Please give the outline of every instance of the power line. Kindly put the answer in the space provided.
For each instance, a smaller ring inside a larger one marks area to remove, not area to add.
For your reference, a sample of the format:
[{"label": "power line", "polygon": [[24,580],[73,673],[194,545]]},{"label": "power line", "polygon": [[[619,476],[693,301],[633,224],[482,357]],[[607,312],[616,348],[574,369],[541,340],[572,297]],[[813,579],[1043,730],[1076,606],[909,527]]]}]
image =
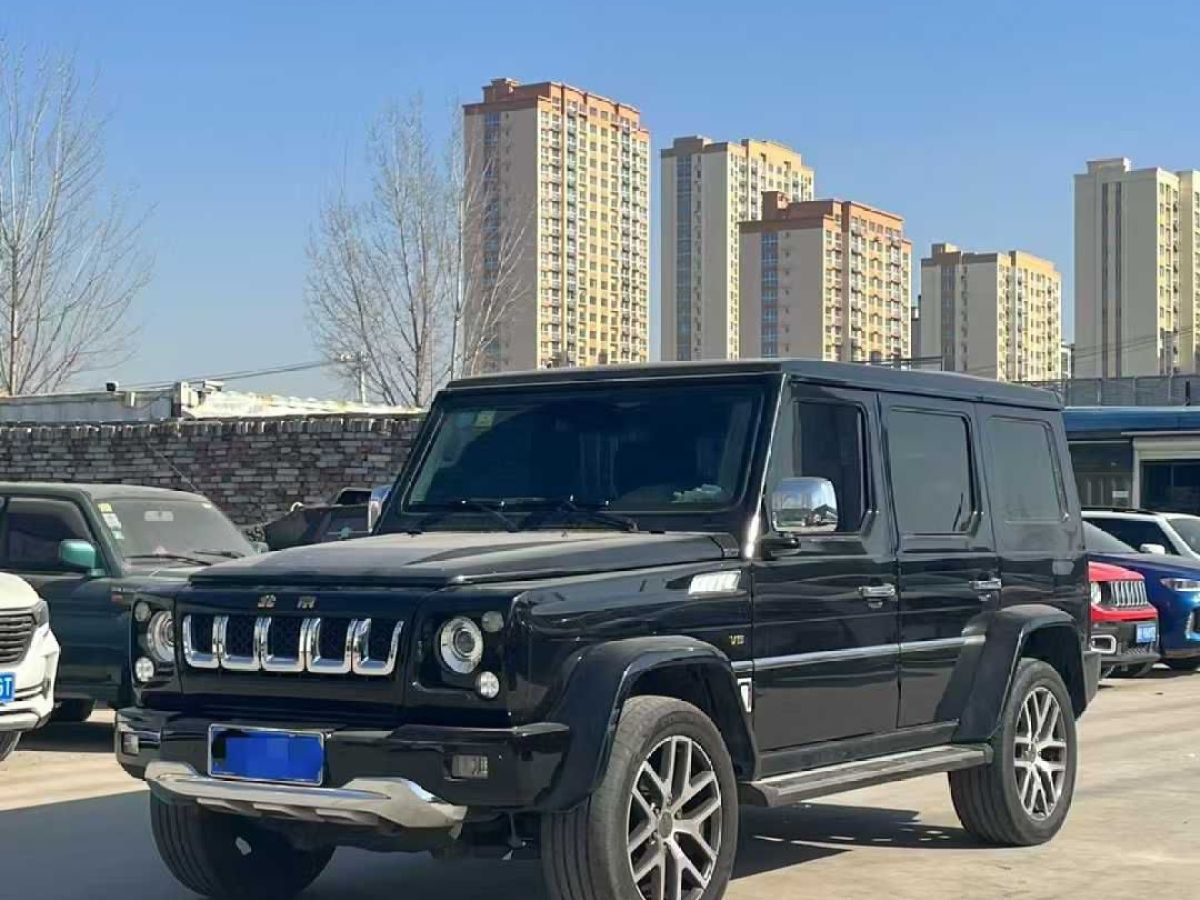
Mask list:
[{"label": "power line", "polygon": [[267,368],[194,376],[167,381],[142,383],[128,386],[130,390],[142,390],[154,388],[169,387],[181,381],[232,381],[264,376],[311,370],[341,364],[337,360],[320,360],[301,363],[296,363]]}]

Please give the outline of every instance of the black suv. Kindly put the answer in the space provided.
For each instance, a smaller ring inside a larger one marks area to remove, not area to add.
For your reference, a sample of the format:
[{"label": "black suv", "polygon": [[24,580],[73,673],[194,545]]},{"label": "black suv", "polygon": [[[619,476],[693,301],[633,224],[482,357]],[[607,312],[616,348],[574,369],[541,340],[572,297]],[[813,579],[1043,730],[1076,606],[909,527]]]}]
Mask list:
[{"label": "black suv", "polygon": [[[459,380],[439,395],[371,538],[290,550],[202,569],[180,590],[148,593],[135,603],[136,706],[120,713],[116,738],[119,762],[150,784],[152,828],[162,857],[180,882],[207,897],[284,896],[300,891],[322,871],[337,845],[442,853],[540,854],[552,898],[713,898],[723,894],[736,854],[739,803],[773,807],[896,779],[947,771],[955,808],[968,831],[995,844],[1034,845],[1056,834],[1070,807],[1077,771],[1076,721],[1095,692],[1100,659],[1088,650],[1088,582],[1078,506],[1057,401],[1048,393],[965,377],[813,362],[771,361],[566,370]],[[174,634],[175,662],[165,665],[146,655],[147,634]]]}]

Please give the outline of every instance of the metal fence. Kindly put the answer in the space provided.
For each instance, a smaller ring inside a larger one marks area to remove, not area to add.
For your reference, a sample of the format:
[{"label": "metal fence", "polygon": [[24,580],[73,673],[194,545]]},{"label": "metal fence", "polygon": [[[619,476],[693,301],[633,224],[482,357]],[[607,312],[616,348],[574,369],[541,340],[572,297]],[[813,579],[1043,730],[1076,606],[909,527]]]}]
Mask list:
[{"label": "metal fence", "polygon": [[1159,375],[1116,378],[1090,378],[1049,381],[1024,382],[1032,386],[1050,390],[1058,394],[1065,406],[1183,406],[1200,405],[1200,375]]}]

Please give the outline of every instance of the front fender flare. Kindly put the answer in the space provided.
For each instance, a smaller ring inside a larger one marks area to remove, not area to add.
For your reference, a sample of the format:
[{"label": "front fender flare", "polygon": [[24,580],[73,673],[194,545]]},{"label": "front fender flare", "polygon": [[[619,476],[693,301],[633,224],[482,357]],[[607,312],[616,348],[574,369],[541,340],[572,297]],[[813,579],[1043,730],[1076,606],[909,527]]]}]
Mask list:
[{"label": "front fender flare", "polygon": [[990,740],[999,726],[1002,713],[1018,664],[1028,649],[1036,647],[1040,654],[1050,647],[1054,651],[1056,667],[1060,669],[1073,700],[1076,716],[1081,715],[1087,704],[1082,645],[1076,620],[1063,610],[1043,604],[1020,604],[1002,609],[980,620],[971,630],[986,639],[967,643],[962,662],[973,668],[974,673],[954,737],[955,742],[984,742]]},{"label": "front fender flare", "polygon": [[[735,676],[728,658],[713,645],[687,636],[648,636],[606,642],[583,649],[574,660],[564,692],[546,719],[570,726],[570,741],[553,788],[538,805],[543,809],[565,810],[582,801],[598,786],[607,765],[623,704],[635,691],[638,681],[649,674],[688,669],[701,675],[726,715],[725,728],[739,728],[739,735],[726,735],[727,742],[736,737],[742,750],[742,769],[748,753],[752,769],[755,756],[752,728],[741,704]],[[731,704],[737,711],[736,717],[729,712]]]}]

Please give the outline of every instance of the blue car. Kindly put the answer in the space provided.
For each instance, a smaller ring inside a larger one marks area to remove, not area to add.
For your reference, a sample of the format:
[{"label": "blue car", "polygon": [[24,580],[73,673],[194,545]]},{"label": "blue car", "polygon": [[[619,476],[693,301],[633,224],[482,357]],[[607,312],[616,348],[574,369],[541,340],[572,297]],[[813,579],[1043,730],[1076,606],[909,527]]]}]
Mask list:
[{"label": "blue car", "polygon": [[1133,570],[1144,576],[1149,599],[1158,611],[1162,660],[1170,667],[1178,671],[1193,671],[1200,667],[1200,562],[1186,561],[1182,557],[1141,553],[1086,521],[1084,527],[1085,545],[1091,558]]}]

